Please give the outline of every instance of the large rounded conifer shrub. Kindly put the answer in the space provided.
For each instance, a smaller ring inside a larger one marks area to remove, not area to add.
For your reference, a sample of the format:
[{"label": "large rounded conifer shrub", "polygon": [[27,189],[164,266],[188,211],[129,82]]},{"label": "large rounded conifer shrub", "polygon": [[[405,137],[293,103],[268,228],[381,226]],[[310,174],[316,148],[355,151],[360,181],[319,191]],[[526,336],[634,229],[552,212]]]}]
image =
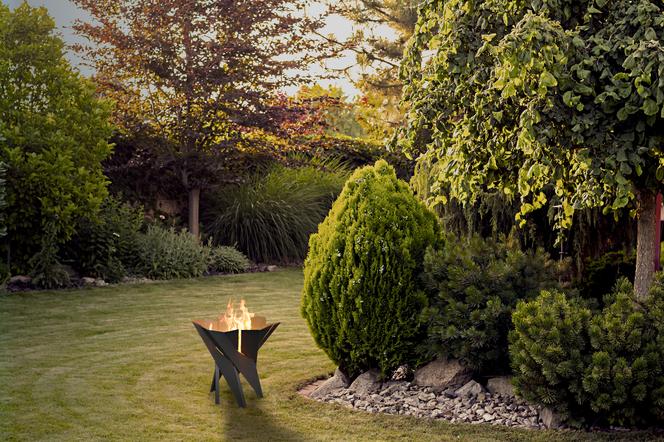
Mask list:
[{"label": "large rounded conifer shrub", "polygon": [[415,348],[424,336],[421,317],[427,301],[419,280],[422,269],[425,249],[439,241],[440,235],[436,218],[413,194],[409,187],[396,177],[395,170],[381,159],[374,165],[357,170],[346,183],[342,192],[316,233],[310,237],[309,253],[305,261],[302,312],[317,343],[340,368],[352,376],[367,368],[378,368],[385,373],[403,363],[415,363],[416,357]]}]

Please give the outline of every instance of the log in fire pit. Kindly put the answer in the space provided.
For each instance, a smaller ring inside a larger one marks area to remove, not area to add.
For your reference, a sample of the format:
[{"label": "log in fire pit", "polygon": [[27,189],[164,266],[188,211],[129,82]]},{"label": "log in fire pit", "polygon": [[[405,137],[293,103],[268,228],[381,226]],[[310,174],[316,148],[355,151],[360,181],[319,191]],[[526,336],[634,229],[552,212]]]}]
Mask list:
[{"label": "log in fire pit", "polygon": [[225,378],[239,406],[245,407],[246,403],[239,377],[240,372],[252,387],[258,397],[263,397],[262,390],[256,366],[258,349],[262,346],[280,323],[268,324],[263,316],[256,316],[248,311],[244,300],[240,301],[238,309],[230,299],[225,313],[219,316],[218,320],[194,320],[193,323],[215,362],[215,367],[210,392],[215,391],[215,403],[219,405],[219,380],[221,376]]}]

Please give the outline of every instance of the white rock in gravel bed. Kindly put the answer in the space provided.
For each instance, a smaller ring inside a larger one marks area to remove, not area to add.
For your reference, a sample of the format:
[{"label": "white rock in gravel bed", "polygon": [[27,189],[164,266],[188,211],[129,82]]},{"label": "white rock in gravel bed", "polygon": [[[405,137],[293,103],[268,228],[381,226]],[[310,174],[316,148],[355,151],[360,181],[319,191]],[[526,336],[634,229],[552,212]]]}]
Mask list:
[{"label": "white rock in gravel bed", "polygon": [[549,407],[545,407],[539,414],[539,417],[542,421],[544,427],[551,429],[560,428],[562,425],[562,420],[561,416]]},{"label": "white rock in gravel bed", "polygon": [[500,395],[513,397],[515,396],[512,384],[512,376],[502,376],[488,379],[486,390],[492,394],[500,394]]},{"label": "white rock in gravel bed", "polygon": [[311,393],[310,397],[315,398],[319,398],[327,395],[333,392],[336,394],[338,390],[339,391],[348,387],[348,379],[338,368],[332,377],[331,377],[324,382],[315,390]]},{"label": "white rock in gravel bed", "polygon": [[379,373],[374,370],[370,370],[360,375],[353,381],[349,387],[349,390],[361,395],[369,395],[379,390],[381,386],[381,382],[379,380]]},{"label": "white rock in gravel bed", "polygon": [[471,379],[472,373],[470,369],[462,364],[457,360],[436,360],[429,363],[415,371],[414,376],[414,384],[426,387],[433,387],[441,390],[450,387],[457,387],[463,385]]},{"label": "white rock in gravel bed", "polygon": [[477,395],[485,391],[481,385],[475,381],[471,380],[464,385],[455,392],[458,396],[462,397],[477,397]]},{"label": "white rock in gravel bed", "polygon": [[423,387],[402,381],[389,381],[381,384],[375,371],[362,374],[349,389],[341,388],[317,399],[340,404],[373,413],[386,413],[447,420],[451,422],[484,423],[513,427],[544,428],[542,415],[547,413],[539,407],[531,406],[520,399],[500,394],[492,394],[484,391],[483,387],[475,381],[469,381],[463,387],[458,389],[459,396],[438,393],[430,387]]}]

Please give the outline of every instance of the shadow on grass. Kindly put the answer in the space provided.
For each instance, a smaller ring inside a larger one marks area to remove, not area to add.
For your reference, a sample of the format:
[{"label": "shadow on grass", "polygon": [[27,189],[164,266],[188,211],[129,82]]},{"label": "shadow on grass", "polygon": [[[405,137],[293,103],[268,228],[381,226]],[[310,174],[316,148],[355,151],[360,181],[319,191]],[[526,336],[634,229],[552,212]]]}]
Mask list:
[{"label": "shadow on grass", "polygon": [[247,396],[247,408],[239,408],[229,394],[224,396],[221,401],[222,428],[224,432],[223,439],[228,440],[258,440],[281,441],[306,441],[303,436],[280,424],[279,421],[284,422],[284,418],[280,419],[274,415],[274,408],[262,399],[255,397],[253,391],[249,392],[245,390]]}]

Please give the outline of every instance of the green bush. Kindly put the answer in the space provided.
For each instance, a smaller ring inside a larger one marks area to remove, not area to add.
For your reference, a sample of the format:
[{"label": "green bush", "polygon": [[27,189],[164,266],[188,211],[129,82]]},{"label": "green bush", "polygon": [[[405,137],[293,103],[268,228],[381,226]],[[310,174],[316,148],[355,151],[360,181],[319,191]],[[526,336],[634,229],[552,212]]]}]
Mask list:
[{"label": "green bush", "polygon": [[153,225],[148,227],[147,232],[138,236],[138,242],[139,273],[153,279],[170,279],[189,278],[202,276],[207,270],[210,262],[210,247],[201,243],[193,236],[184,230],[178,232],[174,228],[166,229]]},{"label": "green bush", "polygon": [[386,149],[385,144],[380,142],[343,136],[334,136],[324,135],[322,136],[312,136],[295,138],[291,141],[310,157],[322,159],[337,158],[353,169],[373,164],[380,159],[384,159],[395,168],[398,177],[402,179],[408,179],[413,175],[414,161],[410,160],[399,150]]},{"label": "green bush", "polygon": [[[0,239],[4,238],[7,234],[7,228],[6,213],[7,203],[6,198],[7,194],[6,183],[7,164],[0,162]],[[4,259],[0,259],[0,286],[9,278],[10,274],[9,264]],[[0,245],[0,254],[6,256],[6,245]]]},{"label": "green bush", "polygon": [[[592,319],[589,330],[590,340],[593,353],[583,379],[584,389],[589,393],[591,410],[604,418],[612,425],[639,425],[652,423],[657,415],[661,416],[661,395],[664,391],[664,348],[661,341],[664,336],[657,336],[662,327],[652,319],[662,317],[661,286],[656,289],[658,300],[650,300],[645,306],[639,306],[634,298],[632,285],[624,278],[619,280],[612,295],[613,300],[601,314]],[[659,401],[660,405],[656,407],[652,401]]]},{"label": "green bush", "polygon": [[664,281],[660,275],[652,288],[649,299],[640,305],[633,295],[633,287],[625,278],[619,280],[612,293],[606,297],[606,308],[590,320],[590,310],[573,301],[567,300],[564,295],[544,292],[538,299],[527,303],[520,303],[513,316],[515,328],[510,337],[510,348],[517,392],[528,400],[550,406],[569,415],[578,422],[601,423],[615,425],[648,425],[664,423]]},{"label": "green bush", "polygon": [[42,238],[42,245],[40,250],[29,260],[28,264],[31,270],[32,284],[36,287],[44,289],[53,289],[67,287],[71,283],[69,274],[61,264],[58,258],[58,249],[55,231],[56,227],[47,223],[44,230],[45,234]]},{"label": "green bush", "polygon": [[529,401],[551,407],[565,416],[586,414],[580,410],[586,405],[588,399],[582,385],[582,378],[586,366],[589,349],[587,329],[591,314],[590,310],[567,298],[563,293],[544,291],[536,300],[519,302],[512,316],[514,330],[510,332],[510,352],[514,378],[515,392]]},{"label": "green bush", "polygon": [[208,269],[209,272],[228,273],[241,273],[246,271],[250,267],[250,262],[243,253],[232,247],[221,246],[212,248],[210,255],[210,263]]},{"label": "green bush", "polygon": [[356,171],[347,182],[342,192],[316,233],[311,236],[309,253],[305,261],[302,312],[316,342],[340,368],[352,376],[365,369],[376,367],[385,373],[403,363],[413,363],[417,361],[416,345],[423,338],[422,310],[428,303],[419,279],[427,245],[436,245],[440,239],[439,229],[435,215],[420,202],[405,183],[397,179],[393,168],[382,160]]},{"label": "green bush", "polygon": [[7,233],[7,228],[5,215],[5,211],[7,207],[7,203],[6,198],[7,194],[6,183],[6,179],[7,165],[0,161],[0,238],[6,237]]},{"label": "green bush", "polygon": [[508,332],[512,328],[511,319],[512,312],[519,300],[535,298],[541,290],[557,287],[556,265],[543,250],[522,252],[516,241],[501,240],[497,242],[473,237],[467,240],[461,239],[448,240],[441,250],[429,249],[425,257],[424,280],[430,294],[431,303],[425,314],[428,321],[428,337],[425,347],[431,356],[458,358],[477,371],[494,374],[509,372]]},{"label": "green bush", "polygon": [[615,251],[606,253],[596,259],[587,261],[582,275],[577,284],[581,294],[585,298],[597,302],[598,307],[602,305],[602,301],[601,296],[610,292],[621,277],[626,277],[633,282],[634,277],[636,257],[634,253],[628,253],[624,251]]},{"label": "green bush", "polygon": [[291,169],[280,165],[274,166],[265,173],[257,175],[247,183],[237,186],[223,189],[214,195],[211,202],[212,207],[204,216],[207,234],[213,238],[215,244],[226,245],[234,245],[255,262],[301,262],[306,255],[309,237],[328,212],[332,203],[340,191],[347,176],[347,170],[339,164],[327,161],[324,168],[308,166]]},{"label": "green bush", "polygon": [[138,265],[138,239],[139,233],[144,223],[144,214],[142,209],[122,202],[117,198],[109,197],[102,205],[99,215],[95,220],[83,219],[79,224],[77,232],[65,247],[64,256],[81,275],[103,278],[109,282],[117,282],[128,273],[136,273]]},{"label": "green bush", "polygon": [[18,273],[29,271],[32,266],[29,262],[43,247],[43,237],[51,234],[43,229],[47,225],[56,232],[51,239],[58,247],[74,234],[78,218],[96,213],[106,195],[107,182],[100,163],[110,155],[112,147],[108,142],[113,130],[110,118],[112,103],[100,98],[94,83],[84,78],[67,62],[64,43],[45,8],[33,8],[23,1],[20,6],[10,10],[5,4],[0,4],[0,137],[0,160],[7,164],[7,230],[11,253],[11,271]]}]

